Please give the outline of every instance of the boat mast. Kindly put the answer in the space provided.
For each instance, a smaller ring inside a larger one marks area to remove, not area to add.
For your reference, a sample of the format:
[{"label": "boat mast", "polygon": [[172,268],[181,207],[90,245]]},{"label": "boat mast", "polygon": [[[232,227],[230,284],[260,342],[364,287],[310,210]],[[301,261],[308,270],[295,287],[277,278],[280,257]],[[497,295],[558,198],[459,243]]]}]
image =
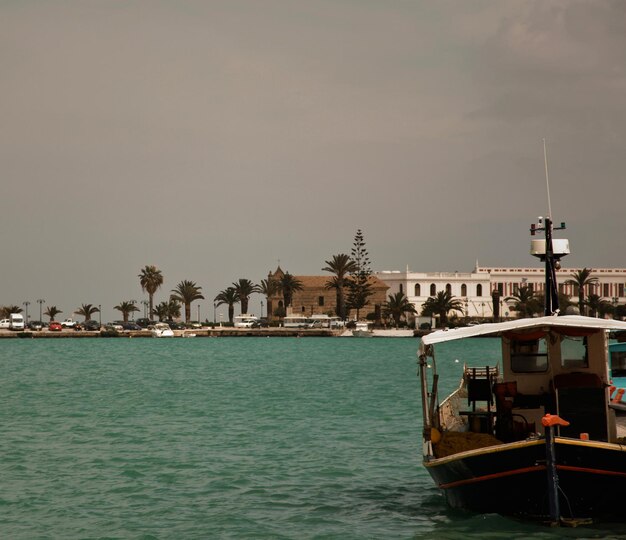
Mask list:
[{"label": "boat mast", "polygon": [[555,254],[554,250],[552,234],[554,230],[566,229],[565,223],[561,223],[560,227],[553,227],[549,182],[547,155],[545,137],[543,141],[545,174],[546,180],[548,211],[547,217],[543,218],[539,218],[539,226],[532,224],[530,231],[533,237],[537,231],[544,231],[545,239],[545,249],[539,253],[535,253],[545,264],[545,292],[544,315],[549,316],[558,314],[560,310],[559,307],[558,288],[556,276],[556,270],[560,268],[560,258],[566,253],[561,253]]}]

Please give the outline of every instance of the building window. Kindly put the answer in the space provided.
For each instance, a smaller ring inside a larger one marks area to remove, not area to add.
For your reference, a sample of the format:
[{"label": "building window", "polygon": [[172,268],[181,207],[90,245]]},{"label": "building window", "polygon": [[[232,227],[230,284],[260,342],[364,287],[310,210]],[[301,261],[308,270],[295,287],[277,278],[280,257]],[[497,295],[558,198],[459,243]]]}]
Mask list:
[{"label": "building window", "polygon": [[[415,284],[414,291],[414,295],[417,296],[421,296],[421,289],[420,284]],[[623,297],[623,294],[622,295]]]},{"label": "building window", "polygon": [[603,284],[603,296],[605,297],[609,297],[610,295],[610,286],[608,283],[604,283],[606,284]]},{"label": "building window", "polygon": [[324,306],[324,296],[319,296],[318,299],[318,306]]},{"label": "building window", "polygon": [[446,292],[450,295],[452,294],[451,289],[451,284],[447,283],[445,288]]},{"label": "building window", "polygon": [[504,293],[504,284],[502,283],[497,283],[497,289],[500,295],[503,295]]},{"label": "building window", "polygon": [[477,297],[481,297],[483,294],[482,288],[482,284],[478,284],[476,288],[476,295]]},{"label": "building window", "polygon": [[619,284],[618,287],[618,296],[620,297],[624,297],[624,284]]},{"label": "building window", "polygon": [[461,287],[461,296],[467,296],[467,286],[466,284],[462,284]]},{"label": "building window", "polygon": [[302,313],[305,313],[306,312],[306,308],[307,307],[303,306],[301,308]]},{"label": "building window", "polygon": [[436,296],[436,286],[434,283],[430,285],[430,296]]},{"label": "building window", "polygon": [[403,289],[403,285],[401,283],[399,286],[399,291],[402,295],[404,293]]}]

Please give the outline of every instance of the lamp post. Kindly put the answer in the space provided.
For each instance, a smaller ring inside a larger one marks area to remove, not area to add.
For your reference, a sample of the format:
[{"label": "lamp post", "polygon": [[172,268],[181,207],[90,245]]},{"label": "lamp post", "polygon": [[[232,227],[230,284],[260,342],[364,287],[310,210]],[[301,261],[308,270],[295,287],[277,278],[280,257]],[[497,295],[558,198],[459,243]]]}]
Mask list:
[{"label": "lamp post", "polygon": [[27,324],[28,322],[28,306],[30,305],[30,301],[27,301],[23,302],[23,304],[25,307],[25,318]]},{"label": "lamp post", "polygon": [[217,303],[215,302],[213,303],[214,311],[214,318],[213,322],[215,326],[216,323],[216,311]]},{"label": "lamp post", "polygon": [[149,304],[149,301],[145,300],[142,300],[141,304],[142,303],[144,307],[144,318],[147,318],[147,308]]},{"label": "lamp post", "polygon": [[99,303],[98,307],[99,319],[99,324],[101,327],[101,306]]},{"label": "lamp post", "polygon": [[39,321],[42,321],[42,304],[46,302],[45,301],[44,299],[37,299],[37,303],[39,304],[40,308],[40,314]]},{"label": "lamp post", "polygon": [[261,318],[263,318],[263,308],[264,304],[262,300],[260,301],[261,311]]},{"label": "lamp post", "polygon": [[197,320],[199,324],[200,321],[200,304],[198,304],[197,309]]}]

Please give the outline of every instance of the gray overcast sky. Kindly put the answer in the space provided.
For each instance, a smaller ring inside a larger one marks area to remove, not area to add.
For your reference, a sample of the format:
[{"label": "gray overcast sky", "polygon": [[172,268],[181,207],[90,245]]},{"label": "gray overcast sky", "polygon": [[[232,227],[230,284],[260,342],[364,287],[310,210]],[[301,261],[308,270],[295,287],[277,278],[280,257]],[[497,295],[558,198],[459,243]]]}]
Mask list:
[{"label": "gray overcast sky", "polygon": [[[156,297],[160,302],[181,279],[191,279],[204,288],[201,317],[213,318],[212,297],[242,276],[257,282],[278,264],[293,274],[318,274],[331,255],[350,250],[356,228],[363,228],[374,270],[470,271],[476,260],[485,265],[530,265],[528,225],[547,211],[542,140],[547,139],[553,218],[567,222],[572,251],[565,266],[626,267],[626,181],[626,1],[212,0],[66,1],[0,0],[0,155],[2,186],[0,194],[1,305],[31,301],[30,314],[38,316],[37,297],[59,307],[67,317],[82,303],[103,304],[103,319],[120,318],[111,308],[122,300],[143,299],[137,276],[144,265],[155,264],[164,272],[165,284]],[[258,298],[251,307],[258,314]]]}]

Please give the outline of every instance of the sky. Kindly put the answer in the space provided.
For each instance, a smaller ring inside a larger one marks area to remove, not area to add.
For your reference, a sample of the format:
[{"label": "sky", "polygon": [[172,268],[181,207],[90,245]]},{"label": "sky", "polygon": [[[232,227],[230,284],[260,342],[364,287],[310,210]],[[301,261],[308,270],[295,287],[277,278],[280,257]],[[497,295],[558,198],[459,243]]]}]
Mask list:
[{"label": "sky", "polygon": [[[28,314],[38,317],[37,298],[58,307],[66,318],[82,304],[102,305],[102,321],[121,318],[112,307],[125,300],[145,300],[137,277],[144,265],[157,265],[166,279],[155,300],[162,302],[183,278],[201,285],[200,319],[213,318],[213,297],[241,277],[258,282],[279,265],[294,275],[317,275],[334,254],[350,252],[356,229],[362,229],[374,270],[471,271],[477,261],[484,266],[532,266],[537,264],[529,254],[529,225],[548,212],[543,144],[546,140],[552,217],[565,222],[572,252],[563,262],[566,267],[626,267],[626,31],[626,2],[603,0],[429,0],[158,0],[114,1],[0,0],[0,247],[0,305],[31,303]],[[261,314],[258,294],[249,311]]]}]

